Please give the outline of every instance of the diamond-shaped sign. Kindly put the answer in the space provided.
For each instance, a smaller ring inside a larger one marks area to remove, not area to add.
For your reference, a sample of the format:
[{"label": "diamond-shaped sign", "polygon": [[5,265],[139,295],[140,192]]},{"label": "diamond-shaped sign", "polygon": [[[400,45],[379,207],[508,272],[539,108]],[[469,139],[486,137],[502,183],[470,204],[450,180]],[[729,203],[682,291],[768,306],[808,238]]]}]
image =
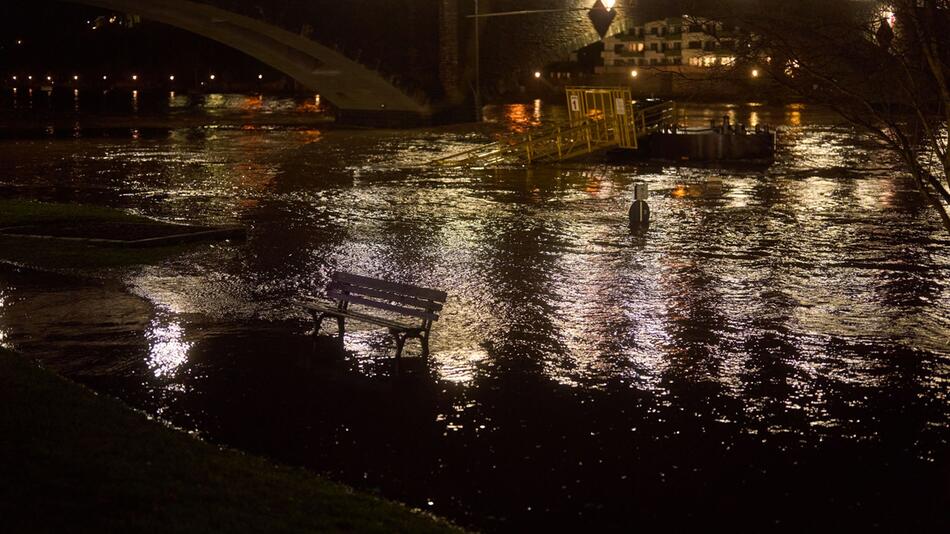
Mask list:
[{"label": "diamond-shaped sign", "polygon": [[888,21],[884,19],[881,19],[879,28],[876,33],[876,37],[880,46],[885,50],[889,49],[892,42],[895,36]]},{"label": "diamond-shaped sign", "polygon": [[612,23],[616,16],[616,11],[612,8],[608,10],[601,0],[597,0],[588,13],[588,16],[596,30],[602,39],[605,37]]}]

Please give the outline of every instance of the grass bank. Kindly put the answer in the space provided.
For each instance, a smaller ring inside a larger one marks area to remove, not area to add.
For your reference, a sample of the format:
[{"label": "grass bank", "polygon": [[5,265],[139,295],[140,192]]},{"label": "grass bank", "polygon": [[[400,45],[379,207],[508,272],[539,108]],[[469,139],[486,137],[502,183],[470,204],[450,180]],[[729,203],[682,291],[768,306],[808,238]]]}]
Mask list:
[{"label": "grass bank", "polygon": [[52,203],[24,200],[0,199],[0,227],[15,226],[34,224],[45,224],[69,221],[99,221],[122,222],[150,222],[146,218],[130,214],[121,210],[103,207],[80,204]]},{"label": "grass bank", "polygon": [[0,514],[5,532],[341,532],[443,532],[457,530],[448,523],[322,479],[303,470],[273,465],[263,459],[214,447],[135,412],[118,401],[94,393],[41,368],[25,358],[0,348],[0,489]]},{"label": "grass bank", "polygon": [[[121,248],[60,240],[53,241],[0,235],[0,260],[47,269],[92,269],[154,263],[188,250],[192,245],[181,245],[134,249]],[[0,199],[0,228],[20,226],[39,226],[66,223],[118,223],[161,224],[153,220],[110,208],[86,205]]]}]

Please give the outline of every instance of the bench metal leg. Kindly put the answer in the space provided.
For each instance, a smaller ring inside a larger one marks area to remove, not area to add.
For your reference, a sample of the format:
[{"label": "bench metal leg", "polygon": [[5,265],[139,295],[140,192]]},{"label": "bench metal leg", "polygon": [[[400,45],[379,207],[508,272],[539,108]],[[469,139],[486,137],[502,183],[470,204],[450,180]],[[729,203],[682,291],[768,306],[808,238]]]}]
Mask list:
[{"label": "bench metal leg", "polygon": [[401,358],[401,354],[406,340],[406,334],[395,334],[396,342],[396,356],[397,360]]},{"label": "bench metal leg", "polygon": [[341,339],[342,339],[344,335],[345,325],[345,321],[343,317],[337,317],[338,329],[338,334]]},{"label": "bench metal leg", "polygon": [[322,313],[318,315],[314,313],[312,314],[314,321],[315,325],[313,334],[315,337],[319,335],[320,329],[322,325],[323,320],[326,316],[326,314]]},{"label": "bench metal leg", "polygon": [[[322,313],[318,315],[314,314],[313,313],[315,324],[313,335],[318,337],[324,319],[331,317],[332,316],[326,313]],[[344,335],[345,326],[345,322],[344,317],[334,316],[337,322],[338,328],[338,336],[342,339]]]},{"label": "bench metal leg", "polygon": [[422,347],[422,356],[428,356],[429,352],[429,336],[428,332],[426,332],[420,336],[420,339]]}]

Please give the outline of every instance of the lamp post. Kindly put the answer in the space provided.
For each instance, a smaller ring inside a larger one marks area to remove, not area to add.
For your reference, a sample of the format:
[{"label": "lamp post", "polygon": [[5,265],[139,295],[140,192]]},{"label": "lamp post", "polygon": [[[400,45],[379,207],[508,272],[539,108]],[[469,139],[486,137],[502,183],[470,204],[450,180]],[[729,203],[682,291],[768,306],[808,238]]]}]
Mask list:
[{"label": "lamp post", "polygon": [[476,122],[481,122],[482,116],[482,111],[480,85],[480,49],[479,20],[482,18],[546,13],[556,13],[574,11],[588,11],[588,16],[602,40],[616,16],[618,8],[615,7],[616,0],[596,0],[591,8],[538,9],[513,11],[482,14],[479,9],[479,0],[474,0],[474,14],[467,16],[474,19],[475,45],[475,71],[474,94],[476,117]]},{"label": "lamp post", "polygon": [[479,21],[480,17],[479,4],[479,0],[474,0],[474,20],[475,42],[475,93],[474,97],[475,103],[475,116],[476,122],[482,122],[482,109],[480,87],[480,48]]}]

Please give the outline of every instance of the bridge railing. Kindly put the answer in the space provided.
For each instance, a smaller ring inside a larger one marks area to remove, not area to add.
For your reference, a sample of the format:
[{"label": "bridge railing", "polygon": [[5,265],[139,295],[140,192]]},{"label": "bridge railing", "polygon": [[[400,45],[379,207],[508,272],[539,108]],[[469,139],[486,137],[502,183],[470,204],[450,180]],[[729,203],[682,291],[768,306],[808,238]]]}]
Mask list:
[{"label": "bridge railing", "polygon": [[429,164],[447,166],[464,164],[480,160],[484,162],[495,163],[506,158],[518,160],[520,155],[527,152],[526,146],[529,146],[538,139],[554,134],[562,125],[556,124],[530,130],[525,133],[501,138],[497,141],[486,145],[480,145],[430,161]]},{"label": "bridge railing", "polygon": [[646,135],[656,130],[674,123],[675,119],[675,104],[671,101],[668,101],[636,109],[636,130],[638,136]]}]

